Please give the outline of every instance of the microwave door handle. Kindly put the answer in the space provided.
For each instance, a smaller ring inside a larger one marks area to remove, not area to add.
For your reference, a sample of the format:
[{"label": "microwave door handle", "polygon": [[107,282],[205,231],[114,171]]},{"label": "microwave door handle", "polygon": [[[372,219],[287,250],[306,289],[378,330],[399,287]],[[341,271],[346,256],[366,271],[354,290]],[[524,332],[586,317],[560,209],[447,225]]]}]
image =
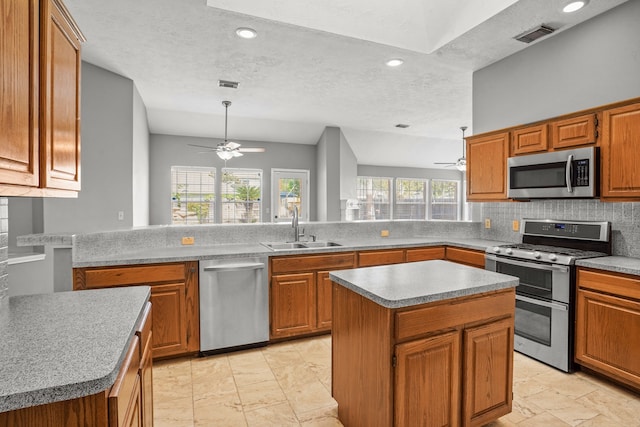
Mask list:
[{"label": "microwave door handle", "polygon": [[568,194],[573,192],[572,179],[573,154],[570,154],[568,157],[565,170],[565,176]]}]

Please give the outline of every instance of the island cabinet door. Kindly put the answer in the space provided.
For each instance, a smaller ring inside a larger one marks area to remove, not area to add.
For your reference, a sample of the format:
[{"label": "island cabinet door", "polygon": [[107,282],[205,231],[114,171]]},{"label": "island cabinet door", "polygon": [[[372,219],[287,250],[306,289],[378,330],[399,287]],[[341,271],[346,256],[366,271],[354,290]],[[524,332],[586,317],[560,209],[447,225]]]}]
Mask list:
[{"label": "island cabinet door", "polygon": [[464,337],[463,394],[465,398],[463,405],[463,426],[481,426],[510,412],[512,406],[513,350],[514,323],[513,318],[507,318],[477,327],[464,330]]},{"label": "island cabinet door", "polygon": [[315,273],[297,273],[291,274],[273,275],[271,281],[271,299],[270,303],[271,317],[271,338],[280,338],[315,331],[316,317],[316,298]]},{"label": "island cabinet door", "polygon": [[461,397],[460,392],[460,331],[456,331],[432,337],[408,342],[396,346],[395,394],[394,400],[395,406],[395,427],[416,426],[430,427],[451,426],[456,426],[460,425],[459,421]]}]

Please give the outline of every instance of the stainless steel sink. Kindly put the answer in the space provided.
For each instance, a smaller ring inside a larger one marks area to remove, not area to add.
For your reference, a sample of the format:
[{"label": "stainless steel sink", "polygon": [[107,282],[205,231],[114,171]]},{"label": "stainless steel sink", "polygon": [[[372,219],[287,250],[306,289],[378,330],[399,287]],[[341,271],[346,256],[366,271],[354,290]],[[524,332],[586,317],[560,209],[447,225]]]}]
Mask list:
[{"label": "stainless steel sink", "polygon": [[330,247],[343,246],[340,244],[335,242],[327,241],[317,241],[313,242],[286,242],[260,243],[273,251],[284,250],[306,249],[319,248]]},{"label": "stainless steel sink", "polygon": [[334,242],[328,241],[316,241],[314,242],[303,242],[304,245],[309,248],[334,247],[337,246],[341,246],[343,245]]}]

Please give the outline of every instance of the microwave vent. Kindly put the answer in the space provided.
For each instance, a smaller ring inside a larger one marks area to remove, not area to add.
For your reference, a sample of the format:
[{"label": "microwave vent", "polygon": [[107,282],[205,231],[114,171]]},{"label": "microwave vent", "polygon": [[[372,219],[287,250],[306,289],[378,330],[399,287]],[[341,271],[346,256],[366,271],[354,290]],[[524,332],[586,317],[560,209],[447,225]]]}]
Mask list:
[{"label": "microwave vent", "polygon": [[540,38],[552,33],[556,30],[546,25],[541,25],[515,37],[516,40],[526,43],[530,43]]}]

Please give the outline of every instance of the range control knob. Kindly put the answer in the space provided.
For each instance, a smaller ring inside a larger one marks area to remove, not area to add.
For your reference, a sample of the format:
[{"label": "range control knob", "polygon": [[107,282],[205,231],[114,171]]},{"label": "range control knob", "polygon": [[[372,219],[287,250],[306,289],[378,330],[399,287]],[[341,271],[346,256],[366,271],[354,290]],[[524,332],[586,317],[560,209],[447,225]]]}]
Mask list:
[{"label": "range control knob", "polygon": [[506,252],[506,254],[510,255],[514,252],[513,251],[511,248],[507,248],[505,252]]},{"label": "range control knob", "polygon": [[541,256],[540,252],[536,251],[533,254],[534,258],[536,259],[540,259],[541,257]]},{"label": "range control knob", "polygon": [[550,255],[549,253],[548,259],[552,261],[556,261],[557,259],[557,255],[553,253],[551,253]]},{"label": "range control knob", "polygon": [[499,246],[495,246],[493,249],[495,253],[500,253],[501,249]]}]

